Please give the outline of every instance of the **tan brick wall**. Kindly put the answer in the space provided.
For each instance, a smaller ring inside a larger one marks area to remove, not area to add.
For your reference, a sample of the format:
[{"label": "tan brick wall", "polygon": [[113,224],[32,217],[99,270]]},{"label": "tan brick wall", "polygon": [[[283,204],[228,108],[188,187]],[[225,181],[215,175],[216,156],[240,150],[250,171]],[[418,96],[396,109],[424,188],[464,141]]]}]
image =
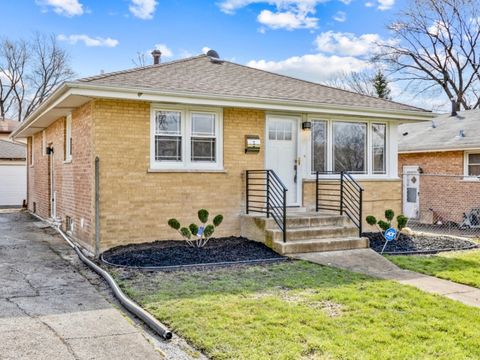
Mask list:
[{"label": "tan brick wall", "polygon": [[[64,162],[65,144],[65,118],[58,119],[45,130],[47,146],[53,146],[54,150],[53,158],[57,206],[56,204],[57,217],[62,221],[62,226],[65,227],[65,217],[69,216],[73,219],[74,225],[72,236],[90,249],[93,249],[94,229],[93,176],[92,121],[91,115],[92,103],[89,103],[77,109],[72,114],[72,160],[68,163]],[[49,168],[52,157],[42,154],[42,131],[34,135],[34,166],[28,166],[28,209],[33,211],[33,203],[36,202],[36,213],[43,218],[50,218],[50,176]],[[31,151],[31,140],[29,139],[27,148]],[[83,227],[80,225],[83,218]]]},{"label": "tan brick wall", "polygon": [[420,166],[423,171],[419,179],[419,213],[419,221],[430,224],[440,221],[444,223],[448,221],[459,223],[463,220],[463,214],[474,208],[480,207],[480,183],[476,181],[464,181],[464,151],[449,151],[447,152],[438,152],[403,154],[399,154],[399,173],[402,178],[403,166]]},{"label": "tan brick wall", "polygon": [[[402,206],[401,179],[397,180],[380,180],[358,181],[364,190],[363,195],[363,227],[364,231],[374,230],[365,222],[366,216],[371,215],[375,216],[378,219],[384,219],[384,214],[385,210],[390,209],[394,210],[395,214],[398,215],[402,213]],[[315,181],[305,180],[303,184],[303,198],[304,206],[311,208],[315,208],[315,191],[316,185]]]},{"label": "tan brick wall", "polygon": [[101,246],[102,250],[118,245],[168,239],[180,239],[179,235],[168,227],[167,220],[174,216],[183,224],[187,225],[196,219],[196,211],[201,208],[207,208],[213,215],[220,213],[224,215],[224,222],[215,234],[221,236],[240,234],[240,213],[243,209],[244,196],[243,173],[245,169],[263,168],[264,158],[263,147],[259,154],[244,154],[244,136],[248,134],[260,135],[263,145],[265,115],[263,111],[240,109],[224,109],[224,163],[225,173],[148,173],[150,150],[150,104],[146,102],[96,100],[94,105],[95,137],[95,150],[100,159],[101,227]]}]

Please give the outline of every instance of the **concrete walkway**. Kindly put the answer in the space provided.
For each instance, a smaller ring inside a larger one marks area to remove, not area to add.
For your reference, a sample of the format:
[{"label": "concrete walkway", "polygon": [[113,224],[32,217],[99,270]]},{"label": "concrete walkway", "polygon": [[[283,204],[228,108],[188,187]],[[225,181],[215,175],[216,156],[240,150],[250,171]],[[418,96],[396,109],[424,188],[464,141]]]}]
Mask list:
[{"label": "concrete walkway", "polygon": [[461,302],[471,306],[480,307],[480,289],[467,286],[430,276],[406,270],[401,269],[371,249],[359,249],[342,251],[309,253],[292,255],[292,257],[323,265],[332,266],[367,275],[379,278],[396,281],[402,284],[412,286],[429,293],[441,295]]},{"label": "concrete walkway", "polygon": [[108,300],[107,290],[98,289],[92,282],[103,283],[85,267],[78,260],[71,249],[49,228],[41,229],[37,220],[26,213],[0,213],[0,359],[139,359],[143,360],[158,359],[187,359],[191,357],[175,347],[175,341],[163,344],[145,332],[142,326],[120,311]]}]

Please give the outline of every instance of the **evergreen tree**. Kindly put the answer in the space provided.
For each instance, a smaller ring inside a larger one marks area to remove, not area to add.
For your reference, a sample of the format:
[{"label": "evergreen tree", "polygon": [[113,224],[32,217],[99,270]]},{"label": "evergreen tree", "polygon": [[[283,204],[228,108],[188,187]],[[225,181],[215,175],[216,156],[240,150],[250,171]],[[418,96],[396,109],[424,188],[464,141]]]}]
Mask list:
[{"label": "evergreen tree", "polygon": [[378,70],[373,79],[373,86],[375,90],[376,95],[380,98],[385,99],[391,99],[390,94],[391,91],[389,87],[389,83],[386,77],[382,72],[381,70]]}]

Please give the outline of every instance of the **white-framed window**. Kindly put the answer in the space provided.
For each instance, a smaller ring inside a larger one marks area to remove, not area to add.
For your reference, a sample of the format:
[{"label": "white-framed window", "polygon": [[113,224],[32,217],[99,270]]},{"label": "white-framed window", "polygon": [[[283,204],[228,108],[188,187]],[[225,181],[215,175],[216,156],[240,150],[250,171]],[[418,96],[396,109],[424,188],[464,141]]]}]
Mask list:
[{"label": "white-framed window", "polygon": [[65,123],[65,161],[68,161],[67,162],[72,160],[72,117],[70,113],[66,118]]},{"label": "white-framed window", "polygon": [[222,110],[217,108],[187,107],[172,107],[152,106],[151,123],[151,155],[150,168],[162,170],[223,170],[223,143],[222,139],[223,127]]},{"label": "white-framed window", "polygon": [[476,178],[480,177],[480,151],[476,151],[478,152],[466,152],[465,155],[465,176],[472,177],[476,177]]},{"label": "white-framed window", "polygon": [[350,120],[312,118],[308,119],[312,122],[310,141],[310,173],[313,174],[317,171],[321,172],[333,172],[348,171],[355,174],[370,176],[377,175],[387,175],[388,171],[387,162],[389,153],[388,148],[388,123],[384,122],[365,120],[354,121]]}]

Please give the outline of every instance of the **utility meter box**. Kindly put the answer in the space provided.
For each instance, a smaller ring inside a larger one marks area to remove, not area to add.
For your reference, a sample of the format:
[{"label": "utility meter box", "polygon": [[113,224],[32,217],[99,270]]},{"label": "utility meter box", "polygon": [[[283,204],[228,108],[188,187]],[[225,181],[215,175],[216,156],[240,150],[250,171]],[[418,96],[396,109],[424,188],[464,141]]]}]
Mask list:
[{"label": "utility meter box", "polygon": [[261,143],[260,138],[258,135],[246,135],[245,138],[245,153],[257,153],[260,151],[260,147]]}]

